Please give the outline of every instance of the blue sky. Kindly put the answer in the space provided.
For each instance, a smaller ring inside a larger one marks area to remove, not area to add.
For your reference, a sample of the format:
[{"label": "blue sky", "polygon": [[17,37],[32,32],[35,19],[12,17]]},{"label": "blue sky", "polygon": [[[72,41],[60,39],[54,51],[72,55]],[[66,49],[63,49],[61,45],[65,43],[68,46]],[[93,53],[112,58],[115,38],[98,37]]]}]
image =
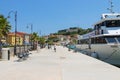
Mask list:
[{"label": "blue sky", "polygon": [[[8,14],[11,10],[19,12],[18,13],[17,26],[17,30],[20,31],[31,33],[30,28],[27,29],[26,26],[30,24],[33,24],[33,31],[36,32],[40,33],[41,31],[41,35],[45,35],[51,33],[57,32],[58,30],[65,29],[71,27],[72,27],[91,28],[93,24],[99,20],[100,20],[100,15],[103,13],[110,12],[106,9],[110,6],[108,2],[110,0],[0,0],[0,14],[4,14],[6,18],[8,15]],[[114,11],[119,12],[120,12],[120,1],[118,0],[113,0],[114,4]],[[11,18],[9,20],[11,23],[13,27],[12,26],[12,31],[14,31],[14,14],[10,14]]]}]

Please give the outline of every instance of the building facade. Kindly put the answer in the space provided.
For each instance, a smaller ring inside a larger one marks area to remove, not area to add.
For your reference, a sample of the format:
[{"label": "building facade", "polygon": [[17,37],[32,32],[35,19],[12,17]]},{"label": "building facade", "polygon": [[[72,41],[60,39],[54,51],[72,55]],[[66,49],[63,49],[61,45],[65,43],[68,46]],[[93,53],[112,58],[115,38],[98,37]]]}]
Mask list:
[{"label": "building facade", "polygon": [[[17,32],[16,35],[16,45],[29,45],[30,43],[30,35],[26,33],[22,32]],[[15,44],[15,33],[9,33],[6,39],[6,41],[9,45],[14,46]]]},{"label": "building facade", "polygon": [[[14,46],[15,44],[15,33],[9,33],[6,40],[9,45]],[[17,34],[16,35],[16,45],[22,45],[23,43],[23,39],[21,35]]]}]

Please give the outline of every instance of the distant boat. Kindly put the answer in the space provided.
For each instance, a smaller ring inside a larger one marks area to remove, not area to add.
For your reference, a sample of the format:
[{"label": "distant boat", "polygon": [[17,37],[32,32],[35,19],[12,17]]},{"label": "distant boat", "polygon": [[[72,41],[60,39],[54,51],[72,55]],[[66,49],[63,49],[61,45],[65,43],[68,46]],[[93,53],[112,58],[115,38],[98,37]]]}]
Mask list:
[{"label": "distant boat", "polygon": [[[85,52],[90,56],[97,58],[101,60],[109,63],[115,65],[120,65],[120,15],[119,13],[115,13],[111,11],[111,13],[108,13],[102,14],[101,20],[98,22],[94,24],[94,31],[91,32],[87,34],[81,35],[79,36],[78,41],[78,45],[77,43],[76,48],[81,50]],[[112,9],[113,6],[111,6],[111,9]]]}]

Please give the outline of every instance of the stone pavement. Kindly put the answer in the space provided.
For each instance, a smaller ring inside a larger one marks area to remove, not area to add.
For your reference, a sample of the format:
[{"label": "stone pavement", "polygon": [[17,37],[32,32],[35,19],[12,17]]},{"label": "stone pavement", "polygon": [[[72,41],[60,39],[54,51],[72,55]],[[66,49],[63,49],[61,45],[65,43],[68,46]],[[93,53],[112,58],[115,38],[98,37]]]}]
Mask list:
[{"label": "stone pavement", "polygon": [[55,51],[52,49],[44,49],[36,51],[33,51],[32,54],[28,60],[21,62],[16,62],[17,58],[13,58],[9,61],[0,61],[0,80],[120,80],[120,75],[119,77],[120,71],[120,69],[118,68],[103,62],[85,55],[78,53],[73,53],[73,51],[68,51],[68,49],[66,48],[60,47],[62,46],[57,46],[57,52],[53,52]]}]

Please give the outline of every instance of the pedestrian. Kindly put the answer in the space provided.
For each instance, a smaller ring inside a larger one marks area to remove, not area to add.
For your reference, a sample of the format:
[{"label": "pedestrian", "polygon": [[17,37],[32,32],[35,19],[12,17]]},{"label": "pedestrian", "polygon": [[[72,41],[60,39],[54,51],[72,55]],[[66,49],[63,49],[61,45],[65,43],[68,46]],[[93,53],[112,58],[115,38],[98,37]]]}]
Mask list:
[{"label": "pedestrian", "polygon": [[54,50],[56,53],[56,46],[54,46]]}]

